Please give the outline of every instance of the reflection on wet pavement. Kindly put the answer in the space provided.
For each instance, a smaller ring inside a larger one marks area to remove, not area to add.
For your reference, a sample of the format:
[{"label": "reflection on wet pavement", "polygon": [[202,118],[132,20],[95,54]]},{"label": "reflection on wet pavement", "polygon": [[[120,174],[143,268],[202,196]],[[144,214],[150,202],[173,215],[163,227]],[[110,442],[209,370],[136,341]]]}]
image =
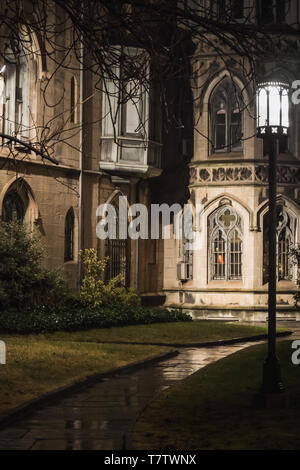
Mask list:
[{"label": "reflection on wet pavement", "polygon": [[201,348],[181,349],[178,356],[144,368],[131,373],[127,372],[121,373],[111,378],[102,380],[95,385],[88,386],[82,391],[73,394],[51,405],[45,406],[32,413],[27,417],[0,431],[0,449],[78,450],[113,450],[130,449],[130,435],[137,416],[154,396],[208,364],[246,347],[254,343],[244,343],[235,345],[210,348]]}]

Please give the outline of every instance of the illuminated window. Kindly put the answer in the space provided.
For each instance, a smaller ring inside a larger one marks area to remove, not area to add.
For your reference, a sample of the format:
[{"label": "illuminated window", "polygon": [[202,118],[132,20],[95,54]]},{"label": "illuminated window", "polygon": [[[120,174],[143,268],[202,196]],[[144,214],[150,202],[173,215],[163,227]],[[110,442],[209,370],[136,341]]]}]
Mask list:
[{"label": "illuminated window", "polygon": [[213,239],[213,279],[217,280],[222,279],[226,279],[226,242],[225,235],[222,230],[218,230]]},{"label": "illuminated window", "polygon": [[[193,279],[193,245],[194,235],[193,220],[193,216],[190,203],[185,210],[185,215],[182,219],[182,260],[186,266],[186,279],[189,280]],[[188,213],[189,210],[189,215]]]},{"label": "illuminated window", "polygon": [[[295,224],[295,219],[287,212],[283,206],[279,205],[277,207],[277,280],[293,280],[293,264],[290,255],[290,249],[294,242]],[[263,219],[263,284],[267,283],[269,279],[269,228],[268,219],[269,213],[266,213]]]},{"label": "illuminated window", "polygon": [[231,206],[223,206],[211,215],[208,222],[209,232],[210,272],[210,278],[213,280],[238,280],[242,279],[242,225],[241,218]]},{"label": "illuminated window", "polygon": [[242,99],[240,90],[237,88],[231,80],[226,78],[216,88],[212,95],[210,103],[210,112],[212,136],[212,151],[215,152],[221,151],[225,152],[238,151],[242,150]]}]

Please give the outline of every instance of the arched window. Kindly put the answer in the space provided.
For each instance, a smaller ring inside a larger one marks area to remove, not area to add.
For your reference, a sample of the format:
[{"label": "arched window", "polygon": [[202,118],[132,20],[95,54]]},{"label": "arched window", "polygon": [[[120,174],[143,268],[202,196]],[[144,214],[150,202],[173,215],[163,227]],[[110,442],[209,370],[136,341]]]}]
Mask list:
[{"label": "arched window", "polygon": [[[293,280],[293,264],[290,255],[289,256],[291,246],[294,244],[295,224],[295,220],[286,210],[282,205],[278,205],[277,208],[277,280]],[[263,222],[263,283],[267,283],[269,279],[269,228],[268,219],[269,213],[264,215]]]},{"label": "arched window", "polygon": [[72,208],[70,209],[69,209],[66,215],[65,222],[65,243],[64,256],[64,260],[65,262],[74,260],[74,213]]},{"label": "arched window", "polygon": [[229,245],[230,243],[229,250],[230,257],[229,264],[229,275],[230,279],[241,279],[242,275],[241,266],[242,268],[242,242],[240,234],[238,230],[235,229],[230,232],[229,239]]},{"label": "arched window", "polygon": [[22,43],[30,40],[20,34],[18,38],[14,38],[6,49],[4,56],[5,61],[4,82],[3,119],[3,132],[7,134],[12,135],[24,140],[28,138],[29,128],[29,67],[28,58],[26,52],[22,47]]},{"label": "arched window", "polygon": [[210,278],[213,280],[238,280],[242,279],[242,222],[240,217],[236,211],[230,206],[222,206],[208,218],[208,233],[210,260]]},{"label": "arched window", "polygon": [[75,100],[76,102],[76,91],[75,84],[76,86],[75,78],[73,77],[71,78],[70,89],[70,121],[71,123],[75,123],[76,121],[75,104],[76,106]]},{"label": "arched window", "polygon": [[235,85],[231,79],[225,77],[213,92],[210,102],[210,112],[212,139],[212,151],[216,152],[220,151],[224,152],[239,151],[242,149],[242,96],[239,88]]},{"label": "arched window", "polygon": [[25,213],[25,206],[23,201],[21,197],[16,190],[10,190],[5,196],[3,202],[2,217],[5,222],[18,221],[22,223],[24,219]]},{"label": "arched window", "polygon": [[127,234],[127,206],[125,200],[121,197],[115,197],[111,203],[115,210],[115,217],[116,237],[112,239],[108,237],[105,241],[105,256],[108,257],[108,262],[105,275],[106,281],[113,278],[120,274],[122,275],[124,285],[128,285],[129,281],[129,244]]},{"label": "arched window", "polygon": [[217,232],[215,233],[212,241],[213,259],[212,274],[213,272],[212,278],[216,280],[219,279],[226,279],[226,240],[225,235],[222,230],[217,230]]},{"label": "arched window", "polygon": [[194,219],[193,212],[191,204],[188,204],[184,210],[180,214],[179,225],[181,232],[181,237],[179,247],[179,252],[180,262],[177,267],[178,271],[177,277],[182,281],[193,280],[193,253],[194,231],[193,225],[194,223]]}]

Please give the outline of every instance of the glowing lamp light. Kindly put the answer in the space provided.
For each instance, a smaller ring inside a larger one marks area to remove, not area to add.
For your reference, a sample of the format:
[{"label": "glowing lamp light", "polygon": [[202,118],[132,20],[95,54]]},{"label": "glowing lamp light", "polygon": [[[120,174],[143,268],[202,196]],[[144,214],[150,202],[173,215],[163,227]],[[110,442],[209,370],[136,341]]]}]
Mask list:
[{"label": "glowing lamp light", "polygon": [[289,121],[289,85],[286,83],[274,81],[260,83],[257,88],[257,125],[258,137],[263,137],[268,134],[279,135],[288,135]]},{"label": "glowing lamp light", "polygon": [[220,264],[224,264],[223,255],[219,254],[218,257],[218,263]]}]

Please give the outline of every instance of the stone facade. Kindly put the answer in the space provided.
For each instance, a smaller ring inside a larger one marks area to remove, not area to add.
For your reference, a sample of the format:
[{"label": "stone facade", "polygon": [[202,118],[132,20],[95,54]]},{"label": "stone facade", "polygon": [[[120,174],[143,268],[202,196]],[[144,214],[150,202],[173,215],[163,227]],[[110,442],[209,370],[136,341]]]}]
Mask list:
[{"label": "stone facade", "polygon": [[[45,267],[62,268],[72,289],[78,289],[80,276],[79,249],[94,247],[100,256],[107,256],[107,244],[96,237],[96,209],[101,204],[116,201],[119,196],[126,196],[129,205],[139,201],[150,207],[151,203],[189,203],[202,207],[199,226],[194,228],[201,243],[188,258],[183,240],[129,240],[125,248],[127,285],[135,287],[149,300],[164,299],[167,306],[183,308],[198,318],[236,318],[248,320],[266,319],[267,305],[267,284],[264,276],[266,233],[266,215],[268,211],[268,158],[264,151],[262,141],[256,138],[255,95],[251,86],[245,82],[236,59],[226,68],[214,51],[196,43],[197,68],[201,69],[195,89],[194,110],[191,105],[192,92],[189,83],[169,83],[170,106],[177,106],[174,96],[179,96],[184,106],[183,125],[166,133],[151,134],[149,120],[151,104],[142,92],[144,118],[149,125],[147,142],[132,132],[130,120],[123,122],[123,112],[119,112],[113,83],[106,84],[111,98],[97,90],[96,79],[86,69],[81,70],[74,55],[70,54],[69,61],[75,67],[61,68],[53,75],[56,63],[35,53],[29,57],[27,67],[28,80],[24,84],[23,101],[29,107],[27,139],[36,141],[35,130],[48,121],[59,122],[59,116],[64,116],[64,137],[53,146],[57,166],[47,162],[33,152],[18,152],[18,158],[13,159],[6,145],[0,146],[0,217],[4,209],[6,196],[11,192],[17,193],[24,207],[24,222],[39,233],[46,247]],[[290,115],[291,129],[288,146],[279,154],[278,171],[278,204],[281,209],[282,229],[278,235],[281,257],[278,279],[278,310],[283,316],[300,317],[293,309],[293,294],[296,290],[296,267],[291,265],[286,256],[287,244],[299,244],[300,202],[300,107],[293,106]],[[299,63],[296,58],[299,45],[292,35],[278,38],[278,50],[286,56],[292,48],[293,54],[284,70],[280,71],[280,64],[265,64],[265,73],[276,68],[290,83],[297,78]],[[217,109],[218,87],[228,88],[229,81],[233,82],[245,107],[242,113],[234,103],[231,109],[232,129],[221,120],[225,107]],[[66,215],[71,208],[74,215],[72,234],[72,259],[65,259],[66,230]],[[241,125],[242,143],[229,141],[219,149],[216,140],[216,115],[222,130],[217,139],[232,139],[231,130]],[[218,238],[213,238],[217,232],[216,221],[222,210],[229,220],[220,226]],[[183,264],[190,266],[188,275],[180,275],[179,270]],[[42,96],[46,87],[48,100],[56,106],[46,106]],[[115,128],[108,116],[107,109],[112,109],[115,114]],[[2,108],[3,124],[9,121]],[[159,110],[151,114],[159,121]],[[0,83],[8,78],[0,74]],[[61,40],[69,41],[65,35]]]},{"label": "stone facade", "polygon": [[[98,78],[78,63],[73,51],[68,54],[68,67],[61,67],[56,70],[57,63],[61,58],[59,48],[48,55],[41,54],[42,47],[33,33],[28,31],[29,43],[35,46],[22,59],[25,65],[21,83],[16,83],[16,72],[7,59],[4,63],[6,70],[0,73],[0,86],[5,95],[0,109],[2,131],[17,137],[22,141],[32,143],[39,141],[37,132],[49,124],[49,132],[61,127],[63,131],[57,140],[49,142],[50,154],[59,164],[53,164],[35,153],[13,145],[11,149],[4,140],[0,150],[0,215],[5,219],[5,209],[10,195],[18,200],[22,207],[24,224],[39,234],[46,249],[44,264],[49,269],[62,268],[71,289],[78,290],[80,279],[79,249],[95,248],[100,258],[109,255],[107,245],[96,237],[96,227],[99,220],[96,215],[97,206],[117,200],[119,196],[127,196],[129,206],[138,200],[144,200],[149,206],[149,178],[160,175],[160,135],[151,135],[151,140],[145,147],[145,140],[135,135],[124,135],[123,110],[119,111],[115,129],[111,125],[111,116],[104,117],[107,104],[105,96],[97,89],[96,82]],[[156,292],[159,274],[158,259],[162,256],[160,243],[144,242],[129,241],[126,250],[126,284],[147,292]],[[66,260],[66,217],[70,209],[73,216],[68,240],[72,245]],[[21,124],[17,122],[17,98],[15,94],[16,87],[22,92],[23,120]],[[63,46],[68,46],[70,33],[56,31]],[[51,11],[48,16],[49,24],[61,24]],[[150,112],[148,98],[143,95],[145,113]],[[9,44],[1,44],[4,59]],[[84,50],[84,60],[88,63],[88,52]],[[149,123],[149,118],[146,114],[143,118]]]},{"label": "stone facade", "polygon": [[[209,50],[199,43],[195,53],[203,72],[194,86],[195,100],[194,118],[196,125],[193,156],[189,165],[189,180],[190,202],[201,207],[199,227],[195,229],[200,242],[192,256],[192,279],[179,279],[175,264],[183,262],[183,243],[173,239],[164,242],[164,289],[167,306],[180,307],[189,312],[196,318],[234,318],[246,320],[265,320],[267,316],[267,281],[264,274],[264,245],[266,241],[268,202],[268,157],[263,148],[262,140],[256,138],[255,103],[255,93],[238,67],[238,60],[232,60],[231,68],[226,68],[213,49]],[[290,113],[290,133],[288,146],[279,154],[277,174],[278,192],[278,205],[293,222],[289,240],[284,240],[278,231],[279,268],[277,290],[278,315],[286,318],[291,317],[300,320],[300,316],[294,308],[293,294],[298,289],[296,283],[298,274],[296,266],[286,257],[282,268],[283,246],[299,244],[300,201],[299,194],[300,171],[299,134],[299,106],[292,106]],[[225,89],[229,80],[234,83],[244,105],[241,114],[241,124],[242,144],[236,148],[228,142],[224,148],[215,149],[217,139],[224,139],[226,123],[217,117],[225,114],[226,102],[214,115],[215,97],[220,86]],[[280,61],[261,65],[267,75],[271,69],[291,84],[297,78],[298,56],[287,51],[287,44],[296,44],[292,37],[278,39],[274,34],[274,41],[277,45],[278,57],[285,56],[284,68],[280,70]],[[223,207],[235,211],[241,219],[242,229],[239,235],[239,248],[232,249],[231,241],[226,238],[224,226],[220,228],[218,241],[212,238],[217,229],[210,224],[210,219]],[[234,264],[238,259],[238,275],[233,276]],[[221,134],[217,135],[217,124],[223,126]],[[299,21],[289,16],[290,23]],[[215,125],[214,119],[219,119]]]}]

